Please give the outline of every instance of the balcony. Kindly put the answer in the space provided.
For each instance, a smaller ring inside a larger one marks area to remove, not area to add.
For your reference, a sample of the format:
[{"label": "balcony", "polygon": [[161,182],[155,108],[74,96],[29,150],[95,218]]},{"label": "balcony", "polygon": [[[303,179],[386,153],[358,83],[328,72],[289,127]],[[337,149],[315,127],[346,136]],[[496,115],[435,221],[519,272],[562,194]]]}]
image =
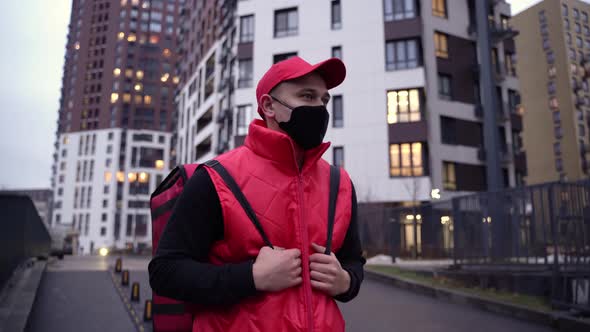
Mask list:
[{"label": "balcony", "polygon": [[510,119],[512,131],[521,132],[523,128],[523,122],[522,117],[520,114],[513,111],[511,112],[510,113]]},{"label": "balcony", "polygon": [[504,26],[501,24],[493,23],[491,24],[490,25],[490,31],[492,38],[494,41],[496,43],[503,40],[508,39],[514,38],[518,35],[518,31],[514,29],[510,26]]}]

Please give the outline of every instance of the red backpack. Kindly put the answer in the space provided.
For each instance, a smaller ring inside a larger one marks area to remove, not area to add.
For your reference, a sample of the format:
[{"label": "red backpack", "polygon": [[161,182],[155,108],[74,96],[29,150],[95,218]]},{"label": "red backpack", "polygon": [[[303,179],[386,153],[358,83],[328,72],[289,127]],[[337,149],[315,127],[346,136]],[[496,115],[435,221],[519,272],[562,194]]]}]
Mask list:
[{"label": "red backpack", "polygon": [[[170,217],[176,202],[186,184],[198,167],[206,166],[216,171],[222,178],[244,209],[263,239],[267,246],[273,247],[265,233],[255,213],[233,178],[225,168],[216,160],[211,160],[201,164],[188,164],[175,167],[151,195],[150,205],[152,220],[152,256],[155,255],[159,240]],[[193,316],[197,310],[195,305],[158,295],[152,291],[152,319],[154,332],[192,332]],[[328,238],[326,244],[326,254],[330,255],[331,247],[335,209],[340,179],[340,171],[336,166],[331,166],[330,177],[330,190],[328,220]]]}]

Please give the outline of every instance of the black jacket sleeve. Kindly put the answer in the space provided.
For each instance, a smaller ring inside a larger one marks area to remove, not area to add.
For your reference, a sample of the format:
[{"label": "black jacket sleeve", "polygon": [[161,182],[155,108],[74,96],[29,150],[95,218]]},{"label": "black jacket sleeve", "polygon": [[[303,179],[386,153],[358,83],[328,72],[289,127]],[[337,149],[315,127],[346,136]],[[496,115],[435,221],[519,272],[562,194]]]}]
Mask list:
[{"label": "black jacket sleeve", "polygon": [[237,264],[227,264],[219,266],[208,263],[208,254],[213,243],[223,237],[223,220],[220,201],[214,186],[205,168],[198,168],[186,185],[175,206],[159,242],[156,254],[148,266],[150,282],[153,291],[159,295],[197,304],[210,305],[228,305],[236,303],[246,297],[256,294],[252,271],[253,260]]},{"label": "black jacket sleeve", "polygon": [[358,224],[357,220],[358,216],[356,193],[353,185],[352,190],[352,211],[350,224],[346,234],[343,245],[336,255],[341,265],[350,275],[350,287],[348,291],[334,297],[337,301],[346,302],[350,301],[356,297],[360,289],[361,284],[364,278],[364,265],[366,261],[362,255],[362,251],[358,229]]}]

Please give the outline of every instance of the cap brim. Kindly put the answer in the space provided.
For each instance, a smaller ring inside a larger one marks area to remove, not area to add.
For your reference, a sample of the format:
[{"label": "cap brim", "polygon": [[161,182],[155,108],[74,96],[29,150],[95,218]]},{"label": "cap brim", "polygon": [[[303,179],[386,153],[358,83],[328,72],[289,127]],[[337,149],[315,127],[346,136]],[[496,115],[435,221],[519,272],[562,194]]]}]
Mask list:
[{"label": "cap brim", "polygon": [[331,89],[341,84],[344,80],[346,76],[346,68],[343,62],[338,58],[331,58],[307,68],[304,70],[295,74],[288,79],[295,79],[306,75],[313,72],[316,72],[322,77],[326,84],[326,89]]}]

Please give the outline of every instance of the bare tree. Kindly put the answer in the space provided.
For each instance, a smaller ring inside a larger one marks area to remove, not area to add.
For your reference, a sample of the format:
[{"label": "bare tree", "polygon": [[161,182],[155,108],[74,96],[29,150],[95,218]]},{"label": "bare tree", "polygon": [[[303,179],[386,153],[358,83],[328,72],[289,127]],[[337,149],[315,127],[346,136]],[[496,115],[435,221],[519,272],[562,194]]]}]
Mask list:
[{"label": "bare tree", "polygon": [[420,188],[420,182],[418,177],[412,177],[410,182],[404,182],[404,186],[406,190],[411,197],[412,201],[413,229],[413,244],[414,242],[412,253],[413,258],[416,259],[418,256],[418,241],[417,222],[418,224],[417,215],[418,195]]}]

